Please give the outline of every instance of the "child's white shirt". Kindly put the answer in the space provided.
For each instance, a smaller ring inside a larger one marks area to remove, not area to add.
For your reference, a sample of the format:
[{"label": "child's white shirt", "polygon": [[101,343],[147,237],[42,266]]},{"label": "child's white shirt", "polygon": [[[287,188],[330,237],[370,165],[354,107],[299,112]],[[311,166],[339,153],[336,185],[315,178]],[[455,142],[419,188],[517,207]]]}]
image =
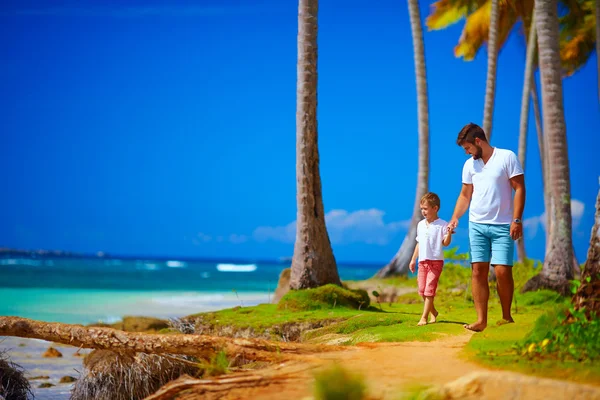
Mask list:
[{"label": "child's white shirt", "polygon": [[444,260],[443,249],[443,239],[447,232],[448,224],[445,220],[439,218],[429,224],[426,219],[420,221],[417,226],[417,235],[416,239],[419,246],[419,252],[418,257],[419,261],[432,260]]}]

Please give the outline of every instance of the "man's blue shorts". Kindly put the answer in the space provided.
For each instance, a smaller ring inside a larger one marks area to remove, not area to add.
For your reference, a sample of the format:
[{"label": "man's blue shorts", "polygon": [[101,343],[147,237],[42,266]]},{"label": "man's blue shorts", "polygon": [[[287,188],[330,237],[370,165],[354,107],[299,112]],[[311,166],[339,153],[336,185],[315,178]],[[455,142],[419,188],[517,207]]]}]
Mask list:
[{"label": "man's blue shorts", "polygon": [[490,224],[469,222],[469,238],[471,262],[490,262],[491,265],[503,265],[512,266],[514,257],[514,242],[510,235],[510,224]]}]

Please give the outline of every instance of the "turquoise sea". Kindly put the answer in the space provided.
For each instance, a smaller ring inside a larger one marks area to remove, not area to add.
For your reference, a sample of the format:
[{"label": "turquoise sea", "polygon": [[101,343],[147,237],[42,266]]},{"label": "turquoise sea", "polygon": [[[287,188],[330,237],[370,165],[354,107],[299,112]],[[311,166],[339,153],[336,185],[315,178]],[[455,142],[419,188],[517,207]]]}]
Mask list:
[{"label": "turquoise sea", "polygon": [[[62,258],[0,258],[0,316],[18,316],[39,320],[69,323],[114,322],[126,315],[140,315],[166,318],[183,316],[198,312],[215,310],[242,305],[253,305],[269,302],[277,285],[280,272],[290,264],[285,263],[244,261],[206,261],[139,259]],[[349,265],[339,264],[338,268],[341,278],[345,280],[365,279],[373,275],[381,265]]]},{"label": "turquoise sea", "polygon": [[[210,311],[242,305],[247,306],[270,302],[281,272],[289,263],[248,261],[191,260],[138,258],[134,259],[3,257],[0,261],[0,316],[16,316],[51,322],[86,324],[99,321],[114,322],[127,315],[136,315],[172,318],[204,311]],[[69,375],[77,378],[82,370],[81,357],[72,356],[77,349],[69,346],[56,346],[64,357],[51,359],[40,357],[51,344],[40,340],[9,337],[0,337],[0,350],[6,351],[12,360],[23,367],[27,377],[46,375],[49,379],[31,381],[35,398],[43,400],[68,400],[72,384],[59,384],[61,376]],[[352,265],[338,264],[338,270],[343,280],[359,280],[373,276],[382,265]],[[38,388],[43,381],[55,384],[50,388]],[[90,350],[82,349],[84,355]]]}]

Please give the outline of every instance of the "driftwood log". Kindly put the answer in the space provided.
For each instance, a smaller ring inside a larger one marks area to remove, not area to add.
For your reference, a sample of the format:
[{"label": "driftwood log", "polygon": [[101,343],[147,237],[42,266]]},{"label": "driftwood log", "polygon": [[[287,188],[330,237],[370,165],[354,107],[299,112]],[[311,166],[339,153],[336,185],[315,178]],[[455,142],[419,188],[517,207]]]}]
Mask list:
[{"label": "driftwood log", "polygon": [[251,339],[182,334],[149,334],[125,332],[111,328],[99,327],[87,327],[79,325],[46,322],[16,317],[0,317],[0,336],[13,336],[27,338],[34,338],[84,348],[104,349],[125,352],[139,352],[153,354],[176,354],[192,356],[204,359],[208,359],[217,352],[225,351],[228,356],[242,355],[246,360],[259,361],[280,361],[291,358],[297,355],[327,351],[342,350],[341,346],[315,345],[295,343],[276,342],[260,339]]}]

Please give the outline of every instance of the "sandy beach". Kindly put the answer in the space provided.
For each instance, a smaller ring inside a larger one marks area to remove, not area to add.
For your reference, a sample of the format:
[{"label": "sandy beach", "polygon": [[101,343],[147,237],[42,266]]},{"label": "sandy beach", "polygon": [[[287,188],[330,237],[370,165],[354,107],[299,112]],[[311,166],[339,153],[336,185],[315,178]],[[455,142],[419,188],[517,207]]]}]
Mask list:
[{"label": "sandy beach", "polygon": [[[12,337],[0,337],[0,349],[7,351],[11,360],[23,368],[27,378],[48,376],[48,379],[37,379],[29,381],[36,400],[63,400],[68,399],[73,383],[58,383],[63,376],[78,378],[83,369],[82,364],[83,357],[73,355],[79,348],[59,344],[55,344],[41,340]],[[63,357],[49,358],[44,358],[43,354],[51,345],[61,353]],[[47,388],[40,388],[41,383],[50,383],[55,386]],[[92,349],[81,349],[78,354],[85,355]]]}]

